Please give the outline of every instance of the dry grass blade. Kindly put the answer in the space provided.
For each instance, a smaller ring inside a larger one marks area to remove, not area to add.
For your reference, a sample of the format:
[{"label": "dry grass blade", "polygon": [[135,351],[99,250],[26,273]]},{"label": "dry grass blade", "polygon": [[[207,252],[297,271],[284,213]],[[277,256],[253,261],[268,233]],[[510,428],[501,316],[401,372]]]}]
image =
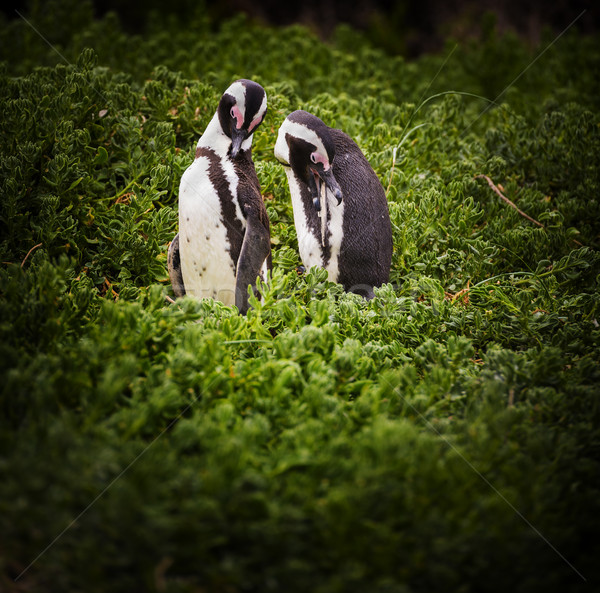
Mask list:
[{"label": "dry grass blade", "polygon": [[489,177],[483,174],[479,174],[474,177],[486,180],[488,184],[497,195],[509,205],[513,208],[522,216],[531,222],[544,229],[544,225],[538,221],[534,219],[520,209],[509,199],[505,196],[502,193],[499,189]]},{"label": "dry grass blade", "polygon": [[30,249],[26,255],[21,263],[21,268],[23,268],[27,260],[31,254],[31,253],[37,249],[42,246],[42,243],[38,243]]}]

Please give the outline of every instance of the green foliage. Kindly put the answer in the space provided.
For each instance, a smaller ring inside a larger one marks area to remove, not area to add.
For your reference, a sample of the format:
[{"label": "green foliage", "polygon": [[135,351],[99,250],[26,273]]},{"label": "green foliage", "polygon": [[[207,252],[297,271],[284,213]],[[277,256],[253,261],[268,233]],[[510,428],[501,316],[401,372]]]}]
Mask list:
[{"label": "green foliage", "polygon": [[[125,34],[114,14],[94,21],[89,3],[67,2],[33,3],[29,18],[53,49],[23,20],[3,24],[0,34],[0,197],[0,406],[0,514],[2,589],[64,591],[450,591],[579,591],[597,578],[599,482],[600,134],[597,39],[565,35],[507,89],[535,56],[519,40],[487,28],[482,39],[411,63],[385,54],[356,32],[341,26],[327,45],[303,28],[269,29],[237,16],[217,27],[199,7],[186,23],[150,16],[144,35]],[[254,138],[254,157],[271,224],[274,269],[246,317],[219,303],[185,298],[170,305],[165,251],[177,228],[177,185],[225,87],[240,76],[256,79],[268,92],[269,112]],[[344,291],[317,268],[298,275],[299,256],[286,178],[272,151],[277,129],[288,113],[297,107],[309,110],[355,137],[387,190],[394,240],[392,278],[370,303]],[[529,221],[496,194],[482,176],[543,227]]]}]

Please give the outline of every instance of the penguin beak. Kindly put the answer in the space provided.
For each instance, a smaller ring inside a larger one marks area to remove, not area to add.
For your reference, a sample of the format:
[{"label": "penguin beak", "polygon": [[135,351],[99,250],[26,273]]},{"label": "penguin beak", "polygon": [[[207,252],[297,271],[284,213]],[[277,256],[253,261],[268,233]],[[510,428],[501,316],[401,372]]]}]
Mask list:
[{"label": "penguin beak", "polygon": [[232,143],[230,154],[231,158],[235,158],[237,155],[241,147],[241,145],[246,138],[246,132],[243,128],[239,129],[233,127],[231,131]]},{"label": "penguin beak", "polygon": [[312,195],[313,203],[318,212],[321,210],[320,194],[321,192],[321,180],[318,174],[314,170],[310,170],[308,178],[308,183],[309,189]]},{"label": "penguin beak", "polygon": [[322,183],[324,183],[327,189],[335,196],[338,205],[342,202],[343,196],[341,189],[331,169],[318,171],[311,168],[310,172],[308,185],[313,197],[313,203],[318,211],[321,211],[321,191]]},{"label": "penguin beak", "polygon": [[[318,177],[324,182],[327,188],[335,197],[339,206],[343,198],[343,194],[341,189],[334,175],[333,174],[331,166],[330,168],[319,173]],[[320,190],[320,187],[317,188]]]}]

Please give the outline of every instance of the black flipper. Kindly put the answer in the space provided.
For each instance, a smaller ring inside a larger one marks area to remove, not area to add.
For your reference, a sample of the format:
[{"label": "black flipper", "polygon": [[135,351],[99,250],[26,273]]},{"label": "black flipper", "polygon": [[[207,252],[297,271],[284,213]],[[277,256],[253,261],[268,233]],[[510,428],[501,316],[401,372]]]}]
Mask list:
[{"label": "black flipper", "polygon": [[168,247],[168,257],[167,261],[168,267],[168,271],[174,293],[177,298],[182,297],[186,294],[182,276],[180,256],[179,245],[179,235],[178,233]]},{"label": "black flipper", "polygon": [[237,263],[236,284],[236,305],[241,314],[246,314],[249,307],[248,300],[248,286],[252,286],[255,291],[256,280],[265,261],[268,257],[270,253],[270,232],[256,216],[251,215],[247,217],[247,224],[239,258]]}]

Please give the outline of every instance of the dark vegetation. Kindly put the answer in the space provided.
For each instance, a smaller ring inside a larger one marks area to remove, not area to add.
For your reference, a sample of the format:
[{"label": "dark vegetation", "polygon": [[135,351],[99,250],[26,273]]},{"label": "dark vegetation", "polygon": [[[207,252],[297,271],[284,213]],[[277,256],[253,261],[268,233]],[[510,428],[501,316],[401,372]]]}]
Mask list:
[{"label": "dark vegetation", "polygon": [[[534,52],[512,35],[498,36],[490,22],[480,38],[410,62],[386,55],[344,25],[326,45],[302,27],[264,28],[238,16],[217,27],[199,12],[183,30],[167,19],[151,18],[143,35],[126,35],[114,15],[96,21],[88,4],[62,1],[28,16],[52,48],[25,21],[4,22],[0,35],[0,378],[0,589],[10,591],[327,592],[534,591],[591,591],[598,578],[600,514],[600,284],[600,43],[568,32],[526,68],[553,39],[548,33]],[[167,301],[166,246],[176,232],[178,182],[224,88],[238,76],[260,81],[269,95],[269,112],[254,140],[254,157],[271,221],[274,272],[246,318],[213,301]],[[369,304],[331,284],[318,269],[301,276],[287,183],[272,151],[278,127],[289,111],[304,108],[356,138],[387,190],[395,237],[392,279]],[[499,196],[496,190],[539,224],[530,221]]]}]

